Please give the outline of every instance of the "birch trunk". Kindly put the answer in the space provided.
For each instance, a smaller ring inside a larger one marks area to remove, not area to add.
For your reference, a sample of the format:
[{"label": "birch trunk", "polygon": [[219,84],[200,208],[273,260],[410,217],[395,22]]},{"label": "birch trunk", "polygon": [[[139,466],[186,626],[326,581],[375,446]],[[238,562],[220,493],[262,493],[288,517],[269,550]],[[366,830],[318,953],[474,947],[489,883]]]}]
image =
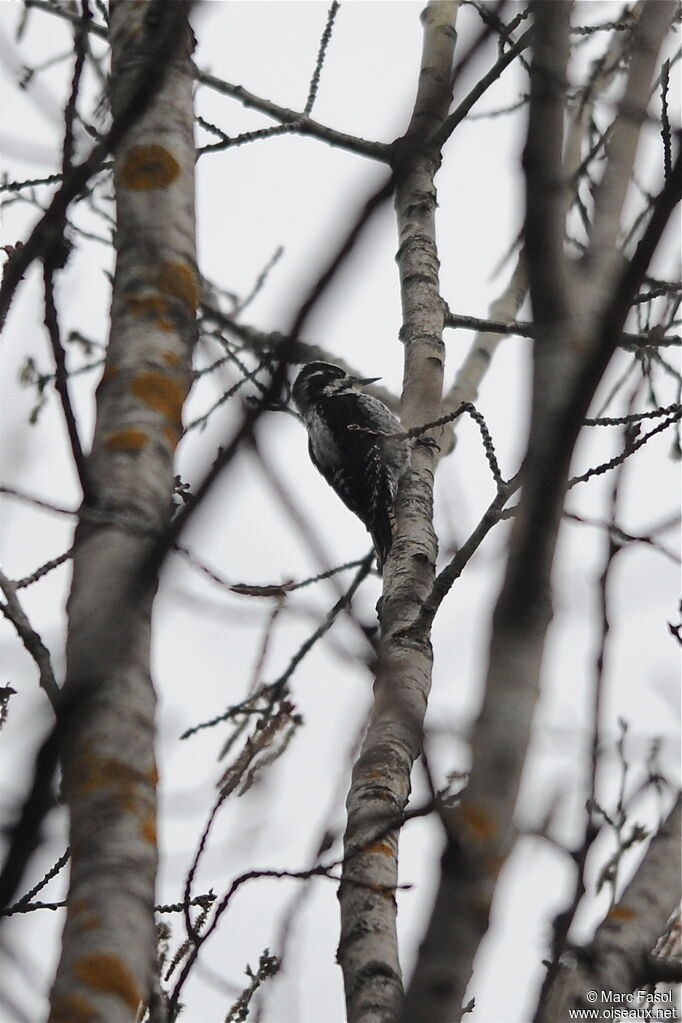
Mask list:
[{"label": "birch trunk", "polygon": [[[421,748],[424,716],[431,681],[432,651],[428,635],[407,641],[406,626],[414,619],[433,582],[437,545],[432,524],[433,477],[436,454],[425,446],[418,446],[397,502],[398,534],[384,572],[384,587],[380,615],[382,640],[375,685],[375,701],[365,741],[354,769],[348,799],[343,878],[339,893],[341,908],[341,936],[338,957],[343,970],[349,1023],[387,1023],[397,1018],[403,994],[396,930],[396,904],[398,829],[390,824],[399,821],[410,793],[410,770]],[[406,427],[429,422],[440,414],[444,359],[443,304],[440,297],[435,229],[436,192],[433,178],[440,164],[440,152],[427,144],[446,117],[451,97],[452,66],[456,36],[454,25],[458,2],[431,2],[423,13],[424,37],[419,85],[408,134],[397,144],[395,204],[399,235],[398,263],[401,283],[405,361],[402,420]]]},{"label": "birch trunk", "polygon": [[87,468],[92,500],[77,529],[72,587],[68,604],[67,670],[62,754],[64,795],[69,810],[72,865],[62,955],[52,993],[50,1023],[130,1023],[149,998],[155,958],[154,890],[157,859],[154,736],[155,697],[149,666],[150,618],[156,579],[140,572],[148,551],[168,521],[173,478],[173,453],[181,432],[181,410],[188,386],[199,288],[196,268],[194,229],[194,166],[191,37],[186,20],[187,8],[112,0],[110,21],[112,53],[111,100],[114,119],[149,66],[148,53],[163,32],[168,32],[167,70],[156,93],[114,154],[117,206],[116,261],[107,362],[98,390],[95,434]]}]

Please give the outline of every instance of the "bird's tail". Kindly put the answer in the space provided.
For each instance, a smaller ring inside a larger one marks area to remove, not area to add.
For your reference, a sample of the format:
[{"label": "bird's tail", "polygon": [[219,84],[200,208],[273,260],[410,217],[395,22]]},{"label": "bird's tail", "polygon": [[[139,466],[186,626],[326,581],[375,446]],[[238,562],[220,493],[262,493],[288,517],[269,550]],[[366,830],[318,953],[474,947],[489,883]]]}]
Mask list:
[{"label": "bird's tail", "polygon": [[370,533],[376,553],[378,571],[381,574],[387,558],[392,546],[394,530],[394,517],[391,510],[374,522]]},{"label": "bird's tail", "polygon": [[395,519],[392,504],[394,495],[390,492],[382,460],[381,446],[372,443],[367,452],[366,477],[370,497],[369,504],[369,515],[364,519],[366,527],[371,535],[376,554],[378,571],[382,573],[385,562],[392,545]]}]

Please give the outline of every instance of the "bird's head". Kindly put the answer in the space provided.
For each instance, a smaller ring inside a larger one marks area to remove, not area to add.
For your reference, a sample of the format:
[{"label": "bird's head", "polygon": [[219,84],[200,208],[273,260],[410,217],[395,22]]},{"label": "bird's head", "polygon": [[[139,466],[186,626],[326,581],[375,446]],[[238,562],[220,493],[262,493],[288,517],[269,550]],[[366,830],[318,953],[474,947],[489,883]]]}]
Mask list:
[{"label": "bird's head", "polygon": [[305,416],[319,399],[339,393],[358,389],[364,385],[375,382],[381,378],[361,378],[350,375],[338,366],[323,362],[312,362],[305,366],[298,375],[293,385],[292,392],[293,399],[301,414]]}]

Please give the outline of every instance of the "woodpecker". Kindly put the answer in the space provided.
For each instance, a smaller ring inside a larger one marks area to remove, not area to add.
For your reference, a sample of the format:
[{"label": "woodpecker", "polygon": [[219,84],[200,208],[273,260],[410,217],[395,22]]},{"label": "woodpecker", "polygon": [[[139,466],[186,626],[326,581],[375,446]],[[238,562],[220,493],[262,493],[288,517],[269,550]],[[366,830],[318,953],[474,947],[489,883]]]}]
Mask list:
[{"label": "woodpecker", "polygon": [[382,401],[363,392],[362,388],[381,378],[360,378],[349,375],[339,367],[325,362],[313,362],[303,368],[293,384],[292,397],[304,420],[309,440],[308,448],[312,462],[350,510],[359,517],[372,537],[380,573],[392,545],[394,526],[394,503],[399,482],[409,467],[411,451],[409,441],[395,437],[404,431],[400,421]]}]

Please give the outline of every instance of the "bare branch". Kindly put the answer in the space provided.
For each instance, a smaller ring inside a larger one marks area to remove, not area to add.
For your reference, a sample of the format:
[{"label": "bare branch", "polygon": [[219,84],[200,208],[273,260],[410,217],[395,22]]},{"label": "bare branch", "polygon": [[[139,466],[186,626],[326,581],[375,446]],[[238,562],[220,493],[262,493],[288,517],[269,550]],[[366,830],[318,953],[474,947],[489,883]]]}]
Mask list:
[{"label": "bare branch", "polygon": [[389,163],[391,148],[389,144],[370,141],[341,132],[313,120],[303,111],[295,111],[253,94],[241,86],[230,83],[206,72],[199,71],[196,78],[201,84],[222,94],[231,96],[239,101],[245,107],[256,110],[284,124],[295,124],[297,133],[306,136],[311,136],[330,145],[385,163]]},{"label": "bare branch", "polygon": [[33,659],[39,671],[39,684],[47,696],[53,708],[57,712],[61,693],[54,674],[50,653],[39,635],[33,628],[21,605],[16,593],[17,585],[10,580],[0,570],[0,586],[5,596],[6,603],[0,603],[0,611],[14,626],[25,648]]},{"label": "bare branch", "polygon": [[494,82],[498,80],[506,68],[530,45],[532,38],[532,28],[524,32],[516,42],[507,50],[502,53],[493,67],[484,75],[480,78],[476,85],[465,98],[447,118],[433,141],[439,147],[445,144],[459,123],[464,119],[475,104]]},{"label": "bare branch", "polygon": [[65,902],[48,904],[35,902],[35,896],[48,884],[50,880],[58,874],[68,862],[70,858],[70,850],[67,846],[65,851],[45,874],[42,879],[38,882],[13,905],[4,910],[0,915],[8,917],[17,913],[31,912],[39,908],[48,908],[53,909],[60,908],[66,904]]},{"label": "bare branch", "polygon": [[47,328],[55,361],[55,386],[60,398],[74,462],[81,485],[84,501],[88,504],[92,497],[87,476],[87,468],[69,392],[65,355],[61,341],[56,308],[54,298],[52,261],[46,260],[43,267],[44,296],[45,300],[45,324]]},{"label": "bare branch", "polygon": [[534,46],[531,82],[531,109],[524,162],[527,180],[527,207],[525,231],[527,254],[537,278],[534,289],[533,309],[535,322],[540,326],[547,321],[555,323],[567,319],[569,305],[567,268],[563,253],[564,225],[567,191],[562,162],[565,72],[568,52],[564,23],[570,7],[565,3],[550,6],[539,4],[533,6],[537,34]]},{"label": "bare branch", "polygon": [[[506,321],[498,316],[493,316],[489,319],[457,314],[447,311],[445,318],[445,326],[451,328],[459,328],[497,335],[510,335],[533,339],[535,335],[535,328],[531,321]],[[662,335],[657,328],[653,328],[648,333],[622,332],[619,348],[630,349],[634,347],[678,347],[682,342],[680,335]],[[509,288],[491,307],[491,314],[496,304],[507,304],[510,298],[513,299],[520,287],[518,279],[522,274],[521,266],[517,265],[515,272],[516,277],[510,281]],[[458,403],[464,400],[475,400],[478,390],[462,390]],[[458,398],[454,396],[448,396],[448,403],[453,405]],[[514,302],[518,308],[520,303]]]},{"label": "bare branch", "polygon": [[326,54],[333,30],[334,22],[340,6],[338,0],[332,0],[328,12],[324,31],[320,41],[320,45],[315,67],[311,81],[304,111],[309,117],[316,99],[319,86],[320,77]]}]

